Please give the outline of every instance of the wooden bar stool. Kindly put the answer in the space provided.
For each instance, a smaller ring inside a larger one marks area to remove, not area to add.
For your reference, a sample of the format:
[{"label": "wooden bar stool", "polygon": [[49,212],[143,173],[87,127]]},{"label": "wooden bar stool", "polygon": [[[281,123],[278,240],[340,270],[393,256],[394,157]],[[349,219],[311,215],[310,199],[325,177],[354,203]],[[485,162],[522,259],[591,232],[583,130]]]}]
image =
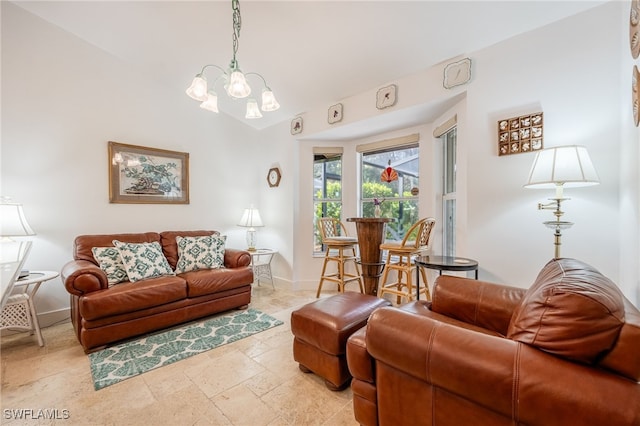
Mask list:
[{"label": "wooden bar stool", "polygon": [[[413,272],[416,266],[412,261],[412,256],[430,250],[430,239],[435,222],[435,218],[424,218],[415,223],[409,230],[401,242],[387,242],[380,245],[380,250],[388,250],[384,271],[381,282],[378,288],[378,297],[382,297],[386,293],[396,294],[397,298],[396,304],[400,304],[401,298],[405,298],[409,301],[414,300],[415,295],[418,294],[413,288],[414,283],[412,282]],[[424,283],[424,287],[418,292],[425,294],[426,300],[430,300],[430,295],[426,273],[422,267],[420,270]],[[397,271],[397,277],[396,281],[390,283],[386,283],[390,271]],[[421,283],[417,282],[414,284],[419,288]],[[391,259],[395,257],[397,261]]]},{"label": "wooden bar stool", "polygon": [[[316,297],[320,296],[321,291],[324,281],[331,281],[338,284],[338,291],[342,293],[345,291],[345,285],[352,281],[358,281],[361,293],[364,293],[363,280],[362,280],[360,268],[356,261],[356,246],[358,243],[357,238],[348,236],[345,227],[338,219],[332,218],[320,218],[318,221],[318,226],[323,244],[327,247]],[[353,262],[356,273],[353,274],[345,272],[345,266],[348,262]],[[327,273],[327,265],[331,262],[336,262],[337,268],[336,272],[331,273]]]}]

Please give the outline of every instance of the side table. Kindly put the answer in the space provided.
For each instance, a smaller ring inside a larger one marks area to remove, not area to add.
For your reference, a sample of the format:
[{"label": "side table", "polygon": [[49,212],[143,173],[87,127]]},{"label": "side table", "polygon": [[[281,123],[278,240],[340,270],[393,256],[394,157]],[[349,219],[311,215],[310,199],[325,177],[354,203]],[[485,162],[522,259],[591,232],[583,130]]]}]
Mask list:
[{"label": "side table", "polygon": [[266,278],[270,281],[274,290],[275,290],[271,269],[271,262],[274,255],[279,251],[272,249],[262,248],[264,249],[257,249],[249,252],[251,256],[251,264],[254,274],[254,281],[260,286],[260,280]]},{"label": "side table", "polygon": [[[478,280],[478,261],[472,259],[457,257],[429,255],[419,256],[414,259],[414,263],[416,264],[416,283],[419,283],[419,271],[420,267],[431,269],[439,270],[439,275],[442,275],[442,271],[475,271],[475,279]],[[418,291],[416,300],[419,300],[419,285],[417,285]]]},{"label": "side table", "polygon": [[6,329],[26,331],[35,332],[38,340],[39,346],[44,346],[44,342],[40,328],[36,310],[33,300],[41,284],[46,281],[56,278],[59,274],[53,271],[31,271],[27,277],[15,281],[13,294],[9,296],[5,305],[2,310],[0,321],[0,329]]}]

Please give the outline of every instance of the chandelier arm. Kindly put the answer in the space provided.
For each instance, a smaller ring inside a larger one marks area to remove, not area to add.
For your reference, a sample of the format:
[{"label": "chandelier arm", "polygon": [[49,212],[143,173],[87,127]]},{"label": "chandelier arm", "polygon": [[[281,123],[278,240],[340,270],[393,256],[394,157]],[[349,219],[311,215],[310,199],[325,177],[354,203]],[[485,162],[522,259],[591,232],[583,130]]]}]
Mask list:
[{"label": "chandelier arm", "polygon": [[221,67],[217,65],[213,64],[208,64],[204,66],[203,67],[198,75],[202,76],[203,75],[207,67],[214,67],[220,70],[225,75],[227,74],[225,70]]},{"label": "chandelier arm", "polygon": [[245,76],[254,75],[256,75],[262,79],[263,84],[266,89],[271,90],[266,82],[265,78],[260,74],[256,72],[247,72],[249,73],[245,73]]}]

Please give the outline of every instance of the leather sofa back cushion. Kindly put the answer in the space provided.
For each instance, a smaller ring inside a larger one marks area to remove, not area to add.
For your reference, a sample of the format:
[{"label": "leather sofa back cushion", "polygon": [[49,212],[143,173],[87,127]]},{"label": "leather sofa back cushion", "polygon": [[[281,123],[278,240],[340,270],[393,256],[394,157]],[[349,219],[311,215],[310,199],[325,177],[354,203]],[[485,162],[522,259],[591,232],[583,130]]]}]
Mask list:
[{"label": "leather sofa back cushion", "polygon": [[527,292],[520,305],[515,311],[510,323],[507,337],[562,357],[585,363],[595,363],[614,346],[625,320],[623,296],[617,286],[591,266],[574,259],[553,259],[541,270],[535,282]]},{"label": "leather sofa back cushion", "polygon": [[122,242],[135,243],[141,243],[160,242],[160,234],[153,232],[147,232],[145,233],[115,234],[95,235],[82,235],[75,238],[74,243],[74,251],[73,255],[75,260],[86,260],[92,262],[97,265],[100,265],[93,256],[92,247],[114,247],[113,240],[118,240]]}]

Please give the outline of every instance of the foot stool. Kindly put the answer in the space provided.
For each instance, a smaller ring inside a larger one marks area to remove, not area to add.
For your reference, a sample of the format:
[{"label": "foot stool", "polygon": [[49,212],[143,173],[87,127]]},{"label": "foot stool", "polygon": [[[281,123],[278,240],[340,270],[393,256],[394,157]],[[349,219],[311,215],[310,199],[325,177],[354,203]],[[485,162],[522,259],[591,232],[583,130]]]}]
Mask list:
[{"label": "foot stool", "polygon": [[373,296],[355,292],[346,292],[310,303],[291,313],[291,329],[294,336],[293,350],[294,360],[298,362],[300,370],[306,373],[312,372],[325,379],[326,386],[332,390],[340,390],[346,387],[351,379],[346,360],[346,342],[351,335],[366,324],[371,313],[379,307],[392,305],[389,301]]}]

